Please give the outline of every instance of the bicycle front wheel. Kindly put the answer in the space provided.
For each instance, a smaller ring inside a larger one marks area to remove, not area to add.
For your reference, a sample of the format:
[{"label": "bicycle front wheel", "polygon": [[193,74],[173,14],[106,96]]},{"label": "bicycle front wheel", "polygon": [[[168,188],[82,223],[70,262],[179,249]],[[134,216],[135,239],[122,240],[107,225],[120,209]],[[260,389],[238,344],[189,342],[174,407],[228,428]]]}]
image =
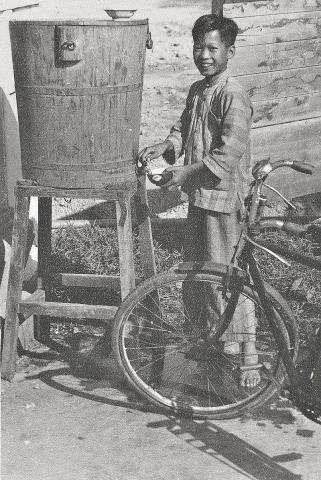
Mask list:
[{"label": "bicycle front wheel", "polygon": [[[197,312],[196,304],[203,304],[199,296],[201,291],[210,292],[220,305],[216,310],[223,314],[228,304],[231,293],[226,289],[224,280],[225,274],[223,269],[214,273],[180,273],[175,271],[157,275],[141,283],[125,300],[117,312],[113,333],[113,347],[117,361],[127,380],[132,387],[151,402],[161,408],[176,414],[198,418],[213,418],[220,419],[238,416],[268,400],[277,390],[284,378],[282,363],[274,337],[256,291],[252,286],[244,286],[239,298],[235,311],[240,318],[240,312],[246,311],[246,315],[255,318],[254,336],[261,379],[259,385],[251,389],[242,387],[240,383],[240,375],[245,362],[244,353],[239,345],[249,333],[231,328],[236,347],[230,351],[226,351],[224,339],[210,346],[204,341],[213,318],[204,318],[204,313]],[[280,333],[285,339],[288,347],[294,358],[297,347],[297,331],[294,319],[286,303],[271,287],[267,286],[267,292],[274,309],[275,322]],[[247,323],[238,318],[235,324],[240,325]],[[241,308],[247,303],[247,309]]]}]

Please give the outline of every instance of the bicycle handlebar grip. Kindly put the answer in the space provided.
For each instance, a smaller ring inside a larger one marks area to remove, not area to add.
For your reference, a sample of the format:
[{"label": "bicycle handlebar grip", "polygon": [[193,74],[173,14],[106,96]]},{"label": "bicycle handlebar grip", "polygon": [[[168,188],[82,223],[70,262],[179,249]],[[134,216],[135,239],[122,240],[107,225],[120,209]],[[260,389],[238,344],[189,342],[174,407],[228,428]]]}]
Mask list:
[{"label": "bicycle handlebar grip", "polygon": [[306,232],[307,230],[307,226],[303,225],[301,225],[291,222],[285,221],[282,227],[282,230],[286,231],[287,233],[291,233],[295,235],[298,235]]},{"label": "bicycle handlebar grip", "polygon": [[291,168],[301,173],[312,175],[314,171],[314,166],[309,164],[293,161]]}]

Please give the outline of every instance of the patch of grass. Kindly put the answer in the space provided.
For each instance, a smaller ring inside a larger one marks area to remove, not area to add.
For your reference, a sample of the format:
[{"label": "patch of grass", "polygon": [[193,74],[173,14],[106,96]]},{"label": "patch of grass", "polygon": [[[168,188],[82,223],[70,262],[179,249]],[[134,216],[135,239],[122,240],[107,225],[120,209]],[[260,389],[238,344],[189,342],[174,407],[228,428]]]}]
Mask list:
[{"label": "patch of grass", "polygon": [[[285,297],[295,315],[298,322],[302,342],[306,343],[309,337],[321,321],[321,271],[300,264],[290,259],[291,266],[289,267],[265,252],[257,249],[255,255],[257,259],[261,270],[265,279]],[[309,236],[299,237],[294,237],[278,232],[269,232],[260,235],[260,239],[271,242],[278,246],[287,248],[291,251],[296,252],[320,259],[320,244],[315,242],[313,238]],[[299,288],[297,292],[291,292],[291,287],[296,279],[302,279]]]},{"label": "patch of grass", "polygon": [[[116,228],[104,228],[89,225],[79,228],[71,225],[57,229],[53,232],[52,251],[49,268],[51,273],[57,272],[109,275],[119,275],[118,241]],[[51,286],[47,293],[47,299],[53,301],[108,305],[118,305],[121,300],[119,290],[64,287]],[[154,240],[154,247],[157,272],[165,271],[182,261],[180,232],[177,232],[176,238],[171,238],[169,229],[165,227],[160,229]],[[101,329],[76,322],[62,323],[57,319],[51,323],[51,334],[54,340],[62,340],[72,333],[93,331],[101,334]],[[143,271],[140,256],[138,233],[134,230],[133,237],[133,244],[135,271],[137,277],[143,278]]]},{"label": "patch of grass", "polygon": [[56,272],[62,271],[72,273],[81,273],[116,274],[119,268],[117,238],[116,232],[111,228],[100,228],[96,226],[85,226],[79,229],[71,225],[67,227],[58,229],[54,231],[52,248],[53,254],[51,264],[51,271]]},{"label": "patch of grass", "polygon": [[[86,273],[107,274],[119,274],[118,243],[116,230],[110,227],[104,228],[90,225],[78,228],[71,225],[69,226],[55,230],[53,237],[52,252],[52,256],[50,266],[52,272]],[[156,236],[154,243],[156,264],[159,272],[170,268],[181,259],[181,249],[178,245],[178,241],[171,237],[169,231],[164,227]],[[137,276],[142,276],[142,267],[140,261],[140,254],[138,236],[137,232],[134,232],[133,237],[134,262]],[[160,236],[160,241],[156,238]]]},{"label": "patch of grass", "polygon": [[[79,228],[71,226],[55,230],[53,237],[53,254],[51,260],[51,272],[57,272],[111,274],[119,274],[119,269],[117,231],[113,228],[103,228],[96,226],[86,226]],[[304,343],[321,320],[321,272],[301,265],[291,261],[291,268],[285,265],[270,255],[257,249],[255,255],[265,279],[286,297],[299,323],[301,335]],[[153,230],[156,263],[158,272],[165,271],[182,261],[183,230],[162,225]],[[86,303],[116,305],[120,300],[120,293],[102,289],[90,289],[60,288],[54,287],[49,294],[53,300]],[[293,237],[277,232],[260,233],[260,240],[267,240],[284,247],[319,258],[316,254],[320,253],[320,246],[315,243],[311,237]],[[140,257],[138,234],[134,231],[134,256],[136,275],[142,277],[143,275]],[[294,280],[302,278],[300,289],[301,295],[297,296],[291,294],[290,290]],[[64,334],[68,334],[75,329],[83,329],[90,328],[71,325],[62,327]]]}]

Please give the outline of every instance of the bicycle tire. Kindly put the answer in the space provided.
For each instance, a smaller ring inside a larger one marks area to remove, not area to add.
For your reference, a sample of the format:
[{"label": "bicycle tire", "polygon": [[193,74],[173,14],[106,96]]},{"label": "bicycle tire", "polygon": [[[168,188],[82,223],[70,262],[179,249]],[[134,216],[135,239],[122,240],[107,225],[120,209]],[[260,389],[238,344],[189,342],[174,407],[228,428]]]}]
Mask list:
[{"label": "bicycle tire", "polygon": [[[130,386],[152,403],[164,411],[176,414],[200,419],[204,418],[221,419],[239,416],[263,404],[278,390],[284,379],[284,368],[272,333],[271,333],[256,291],[249,285],[244,285],[239,301],[244,298],[252,302],[257,318],[256,339],[259,361],[263,366],[260,385],[254,389],[241,388],[238,379],[240,365],[244,359],[241,354],[227,355],[220,347],[202,354],[200,343],[201,331],[197,326],[196,331],[185,333],[187,321],[186,307],[182,303],[182,286],[192,280],[194,285],[209,285],[221,293],[225,285],[224,280],[226,267],[222,266],[212,273],[193,272],[193,274],[174,271],[156,275],[142,282],[123,302],[116,314],[112,338],[113,350],[118,364]],[[295,320],[287,304],[280,294],[267,284],[266,289],[268,297],[272,303],[279,332],[285,338],[292,357],[296,358],[298,347],[298,333]]]}]

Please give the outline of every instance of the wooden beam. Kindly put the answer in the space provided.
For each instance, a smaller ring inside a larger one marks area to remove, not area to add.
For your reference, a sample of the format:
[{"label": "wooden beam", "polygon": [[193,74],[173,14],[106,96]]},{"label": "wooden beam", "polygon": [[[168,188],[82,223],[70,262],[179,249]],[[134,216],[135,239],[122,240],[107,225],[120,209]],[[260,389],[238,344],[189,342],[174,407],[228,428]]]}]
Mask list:
[{"label": "wooden beam", "polygon": [[[40,289],[46,288],[48,271],[48,260],[50,259],[52,248],[51,244],[52,240],[51,236],[52,220],[52,200],[51,196],[46,198],[38,198],[38,265],[37,288]],[[35,338],[40,342],[45,343],[49,341],[50,335],[50,319],[45,319],[35,318]]]},{"label": "wooden beam", "polygon": [[233,75],[253,74],[295,68],[307,67],[311,66],[320,65],[321,61],[321,38],[316,39],[296,40],[287,42],[279,43],[255,45],[243,47],[237,46],[235,57],[229,61],[229,69]]},{"label": "wooden beam", "polygon": [[103,200],[117,200],[119,191],[127,192],[130,195],[134,195],[136,188],[136,183],[132,182],[121,184],[109,185],[104,188],[63,188],[53,187],[37,186],[32,184],[32,181],[28,180],[19,180],[19,189],[22,194],[29,197],[33,196],[40,197],[77,198],[90,199],[97,198]]},{"label": "wooden beam", "polygon": [[236,42],[237,45],[254,45],[272,43],[278,43],[288,41],[319,38],[321,26],[321,16],[319,11],[317,12],[301,12],[289,14],[284,14],[250,17],[246,17],[237,19],[237,23],[239,27],[239,33]]},{"label": "wooden beam", "polygon": [[248,93],[252,101],[261,101],[279,98],[286,98],[290,96],[308,95],[321,91],[321,65],[309,67],[272,72],[267,72],[254,75],[245,75],[239,76],[236,78]]},{"label": "wooden beam", "polygon": [[316,94],[310,95],[301,95],[276,99],[272,99],[259,102],[253,102],[254,113],[253,124],[253,128],[302,120],[320,117],[321,115],[321,92],[317,92]]},{"label": "wooden beam", "polygon": [[[88,274],[64,273],[55,273],[49,275],[49,283],[52,284],[61,286],[74,287],[97,288],[107,288],[115,290],[120,291],[120,275],[110,275]],[[140,278],[136,277],[136,284],[142,282]]]},{"label": "wooden beam", "polygon": [[321,2],[314,0],[280,0],[268,1],[264,0],[260,1],[255,0],[251,1],[239,2],[240,1],[233,2],[226,0],[224,4],[224,16],[231,18],[247,17],[252,16],[265,16],[270,14],[291,13],[295,13],[305,11],[321,11]]},{"label": "wooden beam", "polygon": [[140,258],[143,266],[144,276],[146,279],[157,273],[154,251],[152,231],[151,224],[151,220],[148,202],[148,197],[146,187],[146,175],[142,175],[138,177],[137,194],[135,199],[136,201],[136,214],[139,232]]},{"label": "wooden beam", "polygon": [[39,6],[39,2],[33,1],[35,2],[33,2],[29,0],[25,1],[21,0],[20,1],[16,0],[7,0],[3,2],[1,2],[0,13],[2,13],[9,10],[16,11],[18,10],[31,8],[37,6]]},{"label": "wooden beam", "polygon": [[291,198],[304,194],[308,195],[320,191],[321,165],[320,159],[321,141],[321,116],[319,118],[264,127],[255,129],[251,131],[252,145],[252,158],[253,162],[259,161],[263,158],[270,158],[272,161],[286,159],[290,159],[313,164],[316,169],[314,176],[301,174],[290,169],[286,168],[279,170],[269,178],[268,183],[275,187],[280,189],[285,195]]},{"label": "wooden beam", "polygon": [[122,301],[135,287],[135,272],[133,248],[133,240],[132,229],[131,212],[130,195],[119,193],[116,203],[117,230],[119,251],[119,264],[121,284],[121,293]]},{"label": "wooden beam", "polygon": [[112,321],[117,311],[118,307],[112,306],[93,305],[72,303],[45,302],[41,301],[30,302],[22,301],[19,304],[19,311],[23,316],[26,310],[28,314],[31,310],[34,315],[43,316],[79,319],[99,319],[107,321]]},{"label": "wooden beam", "polygon": [[[278,175],[271,175],[271,177],[268,181],[268,183],[276,188],[288,198],[292,198],[299,197],[303,195],[315,194],[315,193],[320,191],[321,165],[316,165],[315,172],[313,176],[301,174],[292,170],[288,169],[284,169],[284,171],[278,171]],[[278,201],[279,197],[275,196],[274,198]],[[307,162],[312,163],[310,158]]]},{"label": "wooden beam", "polygon": [[212,13],[217,15],[222,16],[223,14],[223,8],[224,0],[212,0]]},{"label": "wooden beam", "polygon": [[27,239],[29,204],[29,199],[21,195],[17,194],[15,203],[14,220],[12,236],[12,245],[7,299],[6,304],[6,316],[4,330],[4,335],[2,357],[2,378],[10,380],[14,377],[17,351],[17,342],[19,325],[18,312],[18,303],[21,298],[23,273],[25,262],[25,250]]},{"label": "wooden beam", "polygon": [[[45,300],[45,291],[40,289],[38,289],[31,295],[24,299],[19,302],[18,311],[19,315],[21,315],[26,319],[30,317],[34,313],[32,309],[32,307],[28,309],[28,304],[29,306],[31,305],[35,302],[44,302]],[[19,308],[22,304],[24,305],[23,309]]]},{"label": "wooden beam", "polygon": [[321,146],[321,117],[318,118],[270,126],[255,129],[251,131],[252,141],[252,153],[258,160],[269,156],[272,160],[285,159],[293,159],[320,164],[319,158]]}]

